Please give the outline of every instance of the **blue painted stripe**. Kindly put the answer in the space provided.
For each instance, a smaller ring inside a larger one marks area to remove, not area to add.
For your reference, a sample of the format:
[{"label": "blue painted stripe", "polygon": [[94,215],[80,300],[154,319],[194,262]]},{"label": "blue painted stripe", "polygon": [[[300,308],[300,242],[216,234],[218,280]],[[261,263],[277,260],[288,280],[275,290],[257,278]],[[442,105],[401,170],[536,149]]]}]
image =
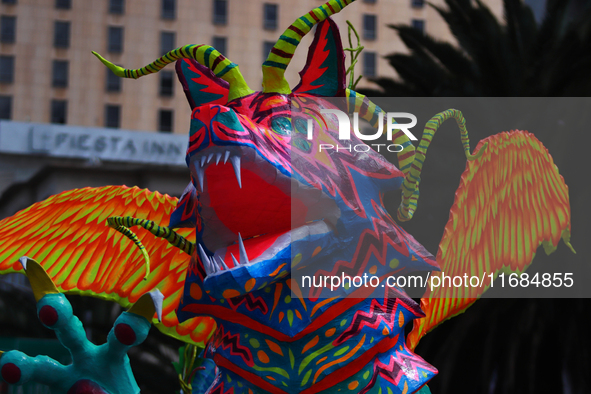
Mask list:
[{"label": "blue painted stripe", "polygon": [[212,47],[210,47],[205,51],[204,56],[204,61],[205,65],[209,68],[210,66],[209,61],[210,55],[214,50],[214,48]]},{"label": "blue painted stripe", "polygon": [[302,20],[310,29],[313,28],[314,24],[308,21],[305,16],[301,17],[300,16],[299,20]]},{"label": "blue painted stripe", "polygon": [[281,35],[279,39],[289,43],[295,46],[297,46],[299,45],[299,41],[295,39],[288,37],[284,35]]},{"label": "blue painted stripe", "polygon": [[378,113],[374,111],[374,112],[370,121],[370,124],[375,125],[378,120],[379,115]]},{"label": "blue painted stripe", "polygon": [[288,67],[286,66],[288,65],[280,63],[271,61],[265,61],[263,64],[263,66],[269,66],[279,68],[284,70]]},{"label": "blue painted stripe", "polygon": [[235,63],[231,63],[231,64],[227,66],[220,72],[215,75],[220,78],[232,69],[236,67],[237,66]]}]

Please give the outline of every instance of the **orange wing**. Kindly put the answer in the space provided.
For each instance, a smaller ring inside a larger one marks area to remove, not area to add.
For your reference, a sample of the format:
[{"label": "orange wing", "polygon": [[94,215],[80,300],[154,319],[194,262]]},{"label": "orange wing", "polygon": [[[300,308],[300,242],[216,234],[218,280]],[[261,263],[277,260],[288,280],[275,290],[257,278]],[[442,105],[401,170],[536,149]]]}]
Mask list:
[{"label": "orange wing", "polygon": [[[190,257],[164,240],[154,236],[142,228],[133,229],[145,246],[151,261],[151,274],[144,280],[145,268],[143,255],[133,242],[105,224],[109,216],[129,216],[151,220],[157,223],[167,224],[178,199],[155,192],[122,186],[109,186],[99,188],[86,188],[67,191],[35,204],[13,216],[0,221],[0,273],[18,272],[22,270],[18,258],[25,255],[38,261],[46,270],[60,291],[70,293],[93,296],[117,302],[127,308],[147,291],[157,288],[165,295],[161,324],[154,319],[154,324],[163,332],[186,342],[192,342],[203,346],[215,328],[214,320],[206,317],[198,317],[179,324],[174,310],[180,301]],[[178,234],[194,237],[194,230],[181,229]]]},{"label": "orange wing", "polygon": [[[500,133],[480,141],[475,151],[488,141],[489,145],[480,159],[469,161],[462,176],[438,252],[437,260],[446,276],[469,274],[481,278],[484,273],[515,272],[522,272],[530,265],[538,247],[542,244],[547,254],[555,250],[561,237],[570,248],[570,211],[568,188],[547,150],[533,134],[522,131]],[[421,299],[421,305],[427,317],[415,321],[413,329],[407,339],[408,346],[413,350],[422,337],[443,321],[465,311],[489,286],[482,287],[438,288]]]}]

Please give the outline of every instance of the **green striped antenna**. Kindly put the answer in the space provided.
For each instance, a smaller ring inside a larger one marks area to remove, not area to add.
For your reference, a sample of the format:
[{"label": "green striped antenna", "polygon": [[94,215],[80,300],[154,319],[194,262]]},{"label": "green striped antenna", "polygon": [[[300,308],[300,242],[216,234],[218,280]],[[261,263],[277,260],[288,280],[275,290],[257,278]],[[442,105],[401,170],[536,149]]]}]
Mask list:
[{"label": "green striped antenna", "polygon": [[145,279],[150,273],[150,258],[144,246],[135,233],[133,233],[128,227],[140,226],[147,230],[157,237],[165,239],[172,245],[180,249],[187,254],[191,256],[195,248],[195,244],[191,242],[168,227],[163,227],[158,225],[154,222],[149,220],[130,217],[109,217],[107,220],[107,225],[120,232],[135,243],[143,255],[146,263],[146,270]]},{"label": "green striped antenna", "polygon": [[116,65],[102,57],[101,55],[94,51],[91,52],[116,75],[120,77],[136,79],[146,75],[158,72],[167,65],[172,63],[179,59],[192,59],[207,67],[218,77],[223,79],[229,83],[229,88],[228,101],[251,94],[254,91],[250,89],[239,70],[238,65],[226,58],[218,51],[214,48],[208,45],[186,45],[168,52],[158,59],[144,67],[137,69],[126,69]]}]

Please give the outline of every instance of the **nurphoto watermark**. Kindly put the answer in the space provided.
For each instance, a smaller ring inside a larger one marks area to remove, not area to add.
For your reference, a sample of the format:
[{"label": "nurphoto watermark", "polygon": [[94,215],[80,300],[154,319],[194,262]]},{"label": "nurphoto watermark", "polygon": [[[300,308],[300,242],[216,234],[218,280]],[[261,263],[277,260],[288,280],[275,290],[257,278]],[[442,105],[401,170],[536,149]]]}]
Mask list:
[{"label": "nurphoto watermark", "polygon": [[[351,122],[350,115],[338,109],[320,109],[321,115],[331,114],[336,116],[338,123],[338,134],[340,140],[351,140],[351,128],[358,139],[365,141],[375,141],[383,135],[384,131],[384,112],[380,111],[378,115],[378,130],[373,134],[362,134],[359,129],[359,112],[353,112],[353,127],[351,127]],[[395,130],[400,130],[412,141],[419,140],[408,130],[417,125],[417,117],[411,113],[401,112],[386,112],[386,129],[387,139],[391,142]],[[388,152],[400,152],[405,148],[399,144],[363,144],[355,144],[344,146],[340,146],[337,144],[318,144],[319,151],[333,149],[338,150],[345,150],[359,152],[366,152],[373,147],[378,153],[383,146]],[[313,119],[307,119],[307,139],[311,141],[314,137]],[[410,123],[399,123],[400,118],[409,119]]]}]

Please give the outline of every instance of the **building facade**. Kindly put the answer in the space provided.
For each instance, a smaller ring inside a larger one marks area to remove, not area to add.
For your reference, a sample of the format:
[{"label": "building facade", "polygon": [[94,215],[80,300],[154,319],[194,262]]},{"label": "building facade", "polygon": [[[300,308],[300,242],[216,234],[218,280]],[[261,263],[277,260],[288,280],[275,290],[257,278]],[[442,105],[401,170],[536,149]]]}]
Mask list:
[{"label": "building facade", "polygon": [[[0,75],[0,118],[25,122],[66,124],[70,125],[179,133],[188,134],[190,110],[171,66],[158,74],[146,76],[139,81],[117,79],[90,52],[94,50],[115,63],[128,68],[139,68],[153,61],[166,51],[185,44],[211,44],[239,66],[247,81],[254,90],[260,89],[262,78],[261,66],[268,52],[284,29],[297,18],[321,4],[321,0],[1,0]],[[387,54],[406,50],[393,30],[388,28],[388,24],[409,24],[443,40],[451,40],[451,35],[438,13],[423,0],[359,0],[334,17],[347,47],[346,20],[350,20],[359,32],[365,49],[355,71],[366,76],[392,76],[395,72],[382,57]],[[301,44],[285,76],[294,87],[297,83],[307,55],[307,48],[312,39],[311,33]],[[502,0],[487,0],[494,14],[501,15]],[[434,0],[433,4],[443,4],[443,0]],[[369,82],[361,80],[361,86],[368,86]]]}]

